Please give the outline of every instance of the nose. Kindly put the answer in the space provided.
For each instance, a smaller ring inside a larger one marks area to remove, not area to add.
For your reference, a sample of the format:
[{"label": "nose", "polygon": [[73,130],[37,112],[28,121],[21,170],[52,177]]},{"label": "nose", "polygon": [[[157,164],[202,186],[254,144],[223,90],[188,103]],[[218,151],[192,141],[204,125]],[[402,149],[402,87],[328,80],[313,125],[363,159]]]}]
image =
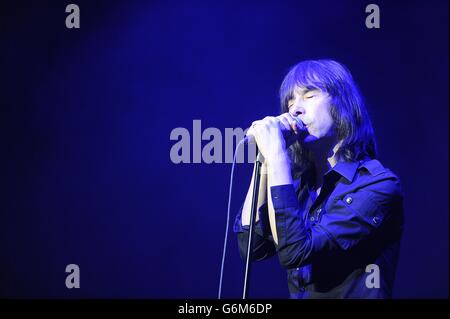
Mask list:
[{"label": "nose", "polygon": [[304,114],[305,113],[305,109],[300,105],[297,103],[290,108],[289,112],[292,116],[296,117]]}]

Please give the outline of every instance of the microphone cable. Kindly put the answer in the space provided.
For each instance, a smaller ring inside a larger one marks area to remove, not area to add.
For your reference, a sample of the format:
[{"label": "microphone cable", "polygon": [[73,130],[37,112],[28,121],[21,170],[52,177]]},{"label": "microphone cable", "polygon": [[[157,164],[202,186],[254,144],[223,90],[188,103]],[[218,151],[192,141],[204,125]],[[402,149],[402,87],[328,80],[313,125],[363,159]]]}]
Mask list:
[{"label": "microphone cable", "polygon": [[229,190],[228,201],[227,216],[225,233],[223,250],[221,266],[220,273],[219,287],[218,294],[218,299],[221,299],[222,290],[222,286],[224,267],[226,252],[228,236],[229,226],[230,215],[231,203],[232,189],[233,181],[234,169],[236,161],[236,158],[237,152],[240,146],[245,143],[245,139],[242,139],[238,144],[235,149],[231,171]]}]

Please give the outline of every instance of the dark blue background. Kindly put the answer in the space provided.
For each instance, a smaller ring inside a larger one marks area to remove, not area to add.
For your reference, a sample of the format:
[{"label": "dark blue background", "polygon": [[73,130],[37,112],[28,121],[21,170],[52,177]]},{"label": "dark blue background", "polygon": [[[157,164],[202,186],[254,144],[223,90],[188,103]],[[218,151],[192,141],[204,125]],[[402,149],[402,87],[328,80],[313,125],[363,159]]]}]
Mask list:
[{"label": "dark blue background", "polygon": [[[380,161],[400,176],[404,184],[406,225],[394,294],[398,298],[448,297],[448,1],[376,1],[381,11],[381,29],[367,29],[365,7],[370,1],[185,1],[75,1],[81,8],[81,29],[65,29],[65,1],[11,1],[1,7],[1,53],[0,68],[2,165],[0,239],[0,297],[216,298],[225,226],[230,164],[173,164],[168,156],[174,141],[169,140],[171,129],[182,126],[192,131],[192,120],[201,119],[203,128],[247,127],[253,120],[278,113],[277,90],[289,67],[301,60],[313,58],[334,58],[350,68],[366,99],[377,136]],[[254,265],[249,296],[283,298],[288,297],[285,273],[274,259]],[[231,234],[224,276],[224,297],[240,297],[243,265],[238,255],[235,237]],[[232,219],[244,196],[250,179],[251,164],[239,164],[236,169]],[[65,266],[71,263],[79,264],[81,271],[81,289],[65,288]]]}]

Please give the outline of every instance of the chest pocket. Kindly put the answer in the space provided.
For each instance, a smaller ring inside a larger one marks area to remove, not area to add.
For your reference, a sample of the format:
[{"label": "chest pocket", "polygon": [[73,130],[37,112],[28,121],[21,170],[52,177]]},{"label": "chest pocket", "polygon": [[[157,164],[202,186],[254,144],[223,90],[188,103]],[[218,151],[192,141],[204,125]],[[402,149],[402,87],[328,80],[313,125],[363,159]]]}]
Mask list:
[{"label": "chest pocket", "polygon": [[363,238],[368,236],[374,232],[380,227],[384,219],[384,215],[375,201],[371,192],[363,190],[346,194],[342,197],[331,200],[327,206],[327,214],[322,214],[321,223],[343,249],[347,249],[357,244]]},{"label": "chest pocket", "polygon": [[342,200],[347,209],[351,210],[366,223],[371,226],[377,228],[380,226],[384,218],[377,204],[374,200],[370,192],[366,191],[361,191],[356,193],[350,193],[344,196]]}]

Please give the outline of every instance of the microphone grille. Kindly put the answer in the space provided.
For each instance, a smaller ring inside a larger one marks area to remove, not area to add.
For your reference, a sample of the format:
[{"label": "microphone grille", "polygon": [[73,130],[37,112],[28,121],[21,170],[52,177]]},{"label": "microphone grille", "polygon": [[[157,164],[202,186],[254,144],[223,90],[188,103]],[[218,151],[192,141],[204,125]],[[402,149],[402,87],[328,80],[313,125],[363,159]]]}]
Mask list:
[{"label": "microphone grille", "polygon": [[303,123],[298,117],[294,117],[293,115],[289,113],[292,119],[294,119],[297,123],[298,127],[302,130],[305,130],[305,127]]}]

